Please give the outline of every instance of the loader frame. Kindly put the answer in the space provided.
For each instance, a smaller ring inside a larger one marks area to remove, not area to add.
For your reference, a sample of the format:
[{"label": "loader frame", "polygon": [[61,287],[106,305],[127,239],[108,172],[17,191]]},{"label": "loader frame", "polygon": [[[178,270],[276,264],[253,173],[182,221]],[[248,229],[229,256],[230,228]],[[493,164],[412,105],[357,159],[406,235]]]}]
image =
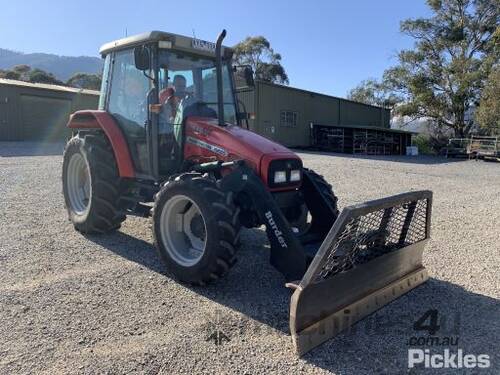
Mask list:
[{"label": "loader frame", "polygon": [[[282,273],[287,281],[286,286],[294,290],[291,300],[290,313],[290,330],[297,354],[300,356],[377,310],[426,281],[429,275],[422,263],[423,250],[430,237],[432,198],[432,191],[415,191],[347,207],[342,212],[326,235],[321,238],[319,249],[311,252],[310,243],[301,240],[293,231],[268,190],[264,187],[259,178],[244,162],[233,163],[234,169],[221,180],[222,188],[234,192],[247,191],[253,197],[258,214],[265,225],[271,248],[271,264]],[[311,185],[309,193],[328,210],[327,202],[318,190]],[[303,180],[308,181],[307,172]],[[321,215],[327,213],[315,212]]]}]

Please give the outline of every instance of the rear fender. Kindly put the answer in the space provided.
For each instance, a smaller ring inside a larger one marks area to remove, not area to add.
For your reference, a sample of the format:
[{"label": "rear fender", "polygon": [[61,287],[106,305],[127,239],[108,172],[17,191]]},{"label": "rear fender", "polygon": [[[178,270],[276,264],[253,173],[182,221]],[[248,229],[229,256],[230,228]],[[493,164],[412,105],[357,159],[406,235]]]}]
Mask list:
[{"label": "rear fender", "polygon": [[101,129],[106,135],[111,144],[115,157],[120,177],[131,178],[135,178],[135,173],[132,160],[126,140],[121,130],[113,117],[105,111],[97,110],[82,110],[72,114],[67,125],[68,128],[77,130],[84,129]]}]

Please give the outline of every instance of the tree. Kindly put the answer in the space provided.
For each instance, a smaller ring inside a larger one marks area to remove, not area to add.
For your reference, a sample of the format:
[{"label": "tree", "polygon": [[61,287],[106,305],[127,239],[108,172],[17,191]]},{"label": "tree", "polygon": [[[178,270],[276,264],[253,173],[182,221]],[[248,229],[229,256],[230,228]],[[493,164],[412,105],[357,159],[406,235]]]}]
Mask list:
[{"label": "tree", "polygon": [[0,70],[0,78],[15,80],[20,80],[20,74],[14,71],[10,70]]},{"label": "tree", "polygon": [[284,84],[288,84],[289,80],[284,68],[281,64],[281,55],[277,53],[271,48],[270,43],[264,36],[256,36],[254,37],[249,37],[234,46],[234,54],[233,58],[236,64],[243,65],[250,65],[254,71],[255,79],[270,82]]},{"label": "tree", "polygon": [[101,76],[96,74],[76,73],[65,83],[69,86],[86,89],[99,90],[101,86]]},{"label": "tree", "polygon": [[490,133],[500,135],[500,67],[496,67],[490,74],[481,96],[480,104],[475,114],[475,118],[479,125]]},{"label": "tree", "polygon": [[0,70],[0,78],[19,80],[27,82],[38,83],[42,83],[58,85],[66,85],[60,81],[52,74],[44,71],[40,69],[32,69],[27,65],[23,64],[21,65],[15,65],[12,69],[8,70]]},{"label": "tree", "polygon": [[372,105],[380,106],[388,108],[393,108],[397,103],[401,101],[401,98],[389,90],[383,82],[380,82],[374,79],[368,79],[361,82],[355,88],[351,89],[347,96],[347,98],[354,101]]},{"label": "tree", "polygon": [[64,85],[64,83],[60,81],[52,74],[44,71],[40,69],[34,69],[29,71],[28,77],[28,81],[34,83],[42,83],[58,85]]},{"label": "tree", "polygon": [[23,64],[19,64],[21,65],[15,65],[12,69],[13,72],[19,75],[19,78],[16,79],[24,80],[24,81],[28,80],[29,74],[30,70],[31,72],[31,68],[29,65]]},{"label": "tree", "polygon": [[414,49],[399,52],[399,65],[389,69],[384,74],[383,81],[386,86],[404,98],[404,103],[395,107],[396,114],[413,118],[425,118],[433,120],[439,127],[448,127],[454,130],[456,136],[463,137],[468,134],[473,124],[472,119],[466,119],[466,114],[472,106],[478,103],[483,85],[493,65],[498,62],[498,50],[492,38],[500,18],[499,13],[500,6],[498,0],[427,0],[434,14],[431,18],[408,19],[401,23],[401,32],[415,39]]}]

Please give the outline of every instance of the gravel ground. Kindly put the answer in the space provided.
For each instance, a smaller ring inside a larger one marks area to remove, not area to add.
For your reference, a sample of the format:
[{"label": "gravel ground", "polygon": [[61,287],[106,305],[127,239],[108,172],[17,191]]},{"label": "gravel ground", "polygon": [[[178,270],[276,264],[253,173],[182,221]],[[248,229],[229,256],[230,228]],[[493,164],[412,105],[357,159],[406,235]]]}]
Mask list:
[{"label": "gravel ground", "polygon": [[[42,148],[35,144],[0,143],[0,373],[250,373],[287,373],[294,372],[347,374],[406,373],[408,341],[414,334],[412,323],[430,308],[438,309],[442,333],[459,337],[459,346],[466,353],[490,355],[493,367],[478,373],[498,373],[499,306],[500,210],[500,164],[470,161],[451,161],[439,158],[359,157],[300,152],[305,165],[321,173],[333,184],[341,207],[409,190],[430,189],[434,191],[432,239],[423,256],[431,277],[430,281],[356,325],[352,331],[341,335],[299,359],[295,358],[288,330],[288,305],[290,296],[279,273],[268,264],[268,251],[265,233],[259,230],[248,230],[243,233],[239,261],[226,278],[207,288],[193,288],[178,284],[166,276],[152,245],[150,221],[129,217],[118,233],[105,236],[82,236],[69,224],[63,205],[60,177],[62,161],[60,144]],[[215,325],[231,340],[218,346],[208,339]],[[441,368],[437,373],[455,373]],[[442,352],[443,348],[433,348],[432,352]]]}]

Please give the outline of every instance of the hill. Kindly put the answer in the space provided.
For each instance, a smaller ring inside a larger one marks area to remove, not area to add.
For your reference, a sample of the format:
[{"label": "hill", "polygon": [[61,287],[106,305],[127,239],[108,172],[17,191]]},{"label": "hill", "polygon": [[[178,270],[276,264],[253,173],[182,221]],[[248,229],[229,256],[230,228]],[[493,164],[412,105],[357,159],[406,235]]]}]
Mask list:
[{"label": "hill", "polygon": [[83,72],[84,73],[101,73],[103,63],[102,59],[95,57],[83,56],[73,57],[42,53],[23,53],[0,48],[0,69],[9,69],[16,65],[23,64],[29,65],[33,68],[38,68],[53,74],[60,80],[65,81],[71,77],[75,73]]}]

